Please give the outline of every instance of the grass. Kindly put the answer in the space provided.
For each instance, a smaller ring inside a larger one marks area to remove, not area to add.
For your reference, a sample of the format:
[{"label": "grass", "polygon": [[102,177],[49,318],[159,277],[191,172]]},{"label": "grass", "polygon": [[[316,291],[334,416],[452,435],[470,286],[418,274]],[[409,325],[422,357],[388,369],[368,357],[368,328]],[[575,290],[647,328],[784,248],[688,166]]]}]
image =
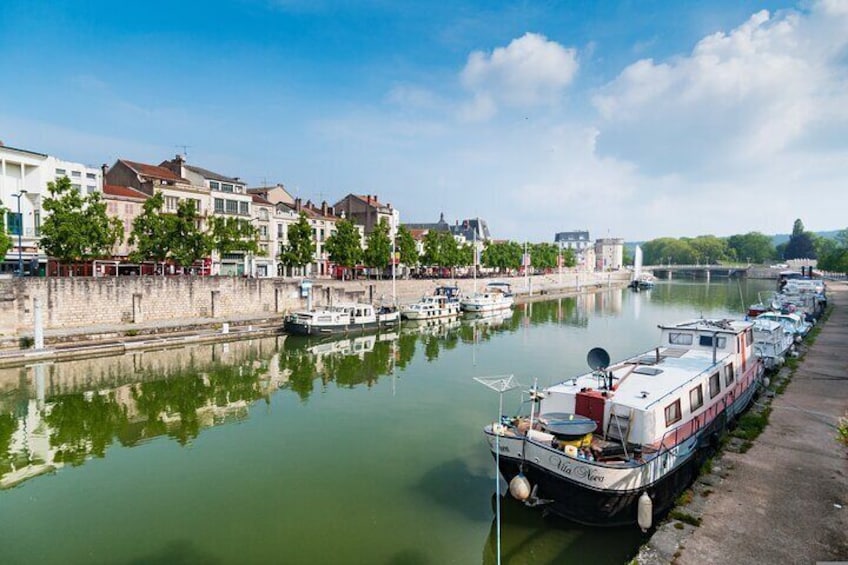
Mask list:
[{"label": "grass", "polygon": [[762,411],[757,413],[749,411],[744,414],[739,418],[737,426],[732,433],[733,436],[744,440],[751,441],[760,435],[767,425],[771,411],[771,407],[765,407]]},{"label": "grass", "polygon": [[33,347],[35,342],[34,341],[34,337],[30,336],[23,336],[19,338],[19,349],[28,349]]},{"label": "grass", "polygon": [[683,506],[688,505],[692,501],[693,497],[693,493],[692,489],[687,489],[679,495],[675,502],[676,506]]},{"label": "grass", "polygon": [[125,331],[125,336],[128,337],[133,337],[139,335],[139,330],[135,329],[132,329]]},{"label": "grass", "polygon": [[848,446],[848,414],[844,417],[840,418],[837,427],[837,440],[844,444],[844,445]]},{"label": "grass", "polygon": [[691,525],[697,527],[701,525],[701,518],[692,515],[684,511],[677,509],[673,509],[670,514],[670,517],[683,523]]}]

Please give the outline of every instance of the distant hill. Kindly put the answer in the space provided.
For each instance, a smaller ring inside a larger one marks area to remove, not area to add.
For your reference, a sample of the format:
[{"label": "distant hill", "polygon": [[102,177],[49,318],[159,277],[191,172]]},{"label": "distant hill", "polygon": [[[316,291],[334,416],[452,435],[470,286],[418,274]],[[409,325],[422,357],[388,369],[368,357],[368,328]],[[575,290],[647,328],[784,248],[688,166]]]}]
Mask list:
[{"label": "distant hill", "polygon": [[[791,234],[777,234],[772,237],[773,244],[776,246],[789,241]],[[840,230],[830,230],[832,231],[813,232],[819,236],[828,239],[835,239]]]}]

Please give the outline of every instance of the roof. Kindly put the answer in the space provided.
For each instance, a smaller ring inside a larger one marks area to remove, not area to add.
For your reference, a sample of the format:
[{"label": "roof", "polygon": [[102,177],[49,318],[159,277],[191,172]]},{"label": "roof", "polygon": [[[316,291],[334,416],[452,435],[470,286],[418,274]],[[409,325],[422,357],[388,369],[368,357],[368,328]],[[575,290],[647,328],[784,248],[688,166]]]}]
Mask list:
[{"label": "roof", "polygon": [[193,172],[202,176],[208,180],[213,180],[231,183],[245,184],[244,182],[235,177],[230,177],[199,167],[191,165],[185,165],[185,168]]},{"label": "roof", "polygon": [[40,153],[29,150],[14,147],[10,146],[0,143],[0,149],[5,149],[17,152],[24,153],[41,157],[48,157],[47,154]]},{"label": "roof", "polygon": [[104,195],[111,196],[125,197],[146,200],[149,196],[142,192],[126,186],[104,184],[103,189]]},{"label": "roof", "polygon": [[262,196],[258,194],[254,193],[250,193],[253,203],[262,205],[273,206],[273,204]]},{"label": "roof", "polygon": [[169,169],[159,166],[153,165],[130,161],[124,159],[120,159],[117,161],[124,164],[138,174],[146,177],[177,182],[188,183],[187,180],[177,175]]}]

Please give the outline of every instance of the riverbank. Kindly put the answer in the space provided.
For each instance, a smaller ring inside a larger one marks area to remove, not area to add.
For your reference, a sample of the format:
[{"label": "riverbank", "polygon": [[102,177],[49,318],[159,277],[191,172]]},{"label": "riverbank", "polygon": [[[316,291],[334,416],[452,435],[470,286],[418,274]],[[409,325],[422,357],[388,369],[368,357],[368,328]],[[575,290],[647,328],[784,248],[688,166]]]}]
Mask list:
[{"label": "riverbank", "polygon": [[[0,367],[20,366],[33,363],[122,354],[128,351],[181,346],[190,343],[205,343],[271,336],[281,333],[283,316],[291,309],[271,315],[267,312],[251,313],[245,306],[246,313],[214,317],[168,318],[127,323],[98,323],[82,326],[44,329],[45,348],[37,350],[32,349],[31,332],[22,332],[18,335],[0,337]],[[561,277],[555,275],[508,279],[514,285],[516,304],[593,292],[607,288],[619,288],[627,284],[626,273],[570,273]],[[384,289],[392,281],[316,281],[317,293],[323,296],[357,296],[370,294],[385,299]],[[476,282],[472,280],[431,279],[423,280],[395,281],[400,304],[413,302],[439,285],[455,284],[465,293],[472,293]],[[487,280],[478,280],[477,287],[481,289]]]},{"label": "riverbank", "polygon": [[837,441],[836,425],[848,407],[848,288],[845,283],[831,283],[828,292],[833,309],[818,335],[794,370],[787,366],[752,410],[758,410],[769,423],[753,443],[731,442],[706,468],[691,490],[681,497],[679,506],[657,530],[635,559],[642,564],[758,563],[812,563],[818,561],[848,561],[848,448]]}]

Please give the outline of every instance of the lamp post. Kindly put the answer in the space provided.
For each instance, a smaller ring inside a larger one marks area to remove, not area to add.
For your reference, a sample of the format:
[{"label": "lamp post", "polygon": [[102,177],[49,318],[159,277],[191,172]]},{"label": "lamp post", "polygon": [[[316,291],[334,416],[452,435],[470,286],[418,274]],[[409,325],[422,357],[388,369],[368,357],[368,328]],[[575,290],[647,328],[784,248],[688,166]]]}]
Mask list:
[{"label": "lamp post", "polygon": [[17,199],[17,213],[19,221],[18,230],[18,276],[22,277],[23,275],[22,244],[23,218],[21,211],[21,197],[28,192],[22,188],[15,194],[11,195]]}]

